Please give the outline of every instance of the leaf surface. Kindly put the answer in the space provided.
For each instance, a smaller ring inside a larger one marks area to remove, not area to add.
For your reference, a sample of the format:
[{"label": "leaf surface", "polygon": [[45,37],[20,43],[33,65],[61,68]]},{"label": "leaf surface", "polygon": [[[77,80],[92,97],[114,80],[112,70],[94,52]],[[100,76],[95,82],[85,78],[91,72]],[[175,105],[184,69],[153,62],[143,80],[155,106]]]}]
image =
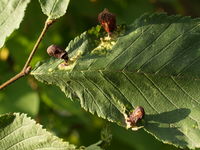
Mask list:
[{"label": "leaf surface", "polygon": [[145,110],[146,114],[144,120],[140,125],[144,126],[145,130],[154,135],[157,139],[161,140],[165,143],[169,143],[181,147],[195,148],[200,147],[200,77],[200,40],[200,19],[191,19],[190,17],[174,16],[168,16],[165,14],[154,14],[152,15],[145,15],[136,20],[133,24],[125,27],[118,27],[118,31],[115,32],[110,40],[105,33],[98,26],[84,33],[71,42],[66,49],[69,55],[70,61],[66,64],[61,60],[52,58],[45,62],[38,64],[31,74],[37,79],[43,82],[59,86],[66,96],[79,101],[82,107],[92,113],[96,113],[101,117],[125,127],[128,128],[126,121],[129,114],[136,106],[142,106]]},{"label": "leaf surface", "polygon": [[0,48],[2,47],[6,39],[15,29],[18,29],[21,22],[24,16],[24,13],[27,6],[30,1],[31,0],[1,0],[0,3]]},{"label": "leaf surface", "polygon": [[60,139],[56,137],[49,132],[48,132],[44,129],[42,129],[42,126],[38,124],[33,120],[28,117],[24,114],[23,114],[13,113],[15,114],[10,114],[2,115],[0,118],[0,126],[1,124],[0,131],[0,145],[2,150],[11,149],[36,150],[41,150],[45,149],[54,150],[58,149],[67,150],[75,150],[75,146],[74,145],[70,145],[68,142],[64,142]]},{"label": "leaf surface", "polygon": [[102,143],[101,141],[88,147],[81,147],[78,149],[73,145],[63,141],[63,140],[55,136],[49,132],[44,129],[43,129],[41,125],[36,123],[35,121],[30,118],[25,114],[14,113],[12,114],[5,114],[0,116],[0,146],[1,150],[13,150],[17,149],[30,150],[60,150],[90,150],[99,149],[97,150],[102,150],[99,145]]},{"label": "leaf surface", "polygon": [[49,17],[49,19],[56,19],[62,16],[66,13],[67,8],[70,1],[71,0],[39,0],[39,2],[40,2],[43,13]]}]

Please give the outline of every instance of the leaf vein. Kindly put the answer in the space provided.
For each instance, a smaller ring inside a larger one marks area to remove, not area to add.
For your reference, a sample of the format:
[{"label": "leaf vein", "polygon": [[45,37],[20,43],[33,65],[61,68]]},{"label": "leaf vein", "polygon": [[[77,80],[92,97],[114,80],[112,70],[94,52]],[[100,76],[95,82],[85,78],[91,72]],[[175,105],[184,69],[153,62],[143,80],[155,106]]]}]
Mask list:
[{"label": "leaf vein", "polygon": [[12,134],[25,127],[31,124],[22,124],[22,126],[20,126],[15,129],[0,139],[0,141],[4,140],[4,139]]},{"label": "leaf vein", "polygon": [[[167,44],[167,46],[166,46],[162,49],[160,50],[162,51],[160,51],[149,59],[150,60],[146,60],[148,61],[144,63],[138,70],[142,68],[147,65],[149,64],[147,63],[149,63],[154,59],[157,57],[158,57],[159,54],[165,50],[170,46],[173,44],[171,43],[173,43],[177,40],[182,36],[188,32],[191,31],[197,27],[198,26],[194,27],[186,32],[177,36],[174,40]],[[170,61],[172,59],[173,61],[173,58],[177,56],[177,55],[181,53],[178,53],[178,54],[171,58],[170,57]],[[171,63],[169,62],[171,61],[167,62],[167,63]],[[186,48],[185,50],[187,50]]]},{"label": "leaf vein", "polygon": [[138,91],[142,96],[143,98],[144,96],[144,98],[149,105],[155,112],[159,114],[159,113],[153,105],[152,105],[148,99],[143,93],[140,89],[134,82],[134,81],[129,78],[124,72],[122,72],[127,79]]},{"label": "leaf vein", "polygon": [[55,0],[51,10],[50,13],[50,17],[52,15],[52,11],[53,12],[58,1],[59,0]]},{"label": "leaf vein", "polygon": [[144,51],[148,49],[148,46],[149,48],[152,44],[153,43],[160,37],[161,37],[164,32],[169,28],[171,24],[169,24],[156,38],[149,44],[141,51],[136,55],[129,60],[124,67],[124,68],[121,69],[124,70],[132,63],[133,59],[134,60],[144,52],[146,52]]},{"label": "leaf vein", "polygon": [[[151,80],[148,76],[144,74],[145,77],[153,84],[156,89],[158,89],[158,90],[168,101],[178,109],[179,109],[178,105],[177,107],[176,104],[173,103],[162,91],[156,84],[156,83]],[[187,135],[181,130],[179,129],[187,138],[188,136],[188,138],[193,144],[193,141],[191,137]],[[187,116],[196,122],[198,123],[198,121],[197,121],[190,116]]]},{"label": "leaf vein", "polygon": [[200,104],[200,102],[199,102],[193,97],[182,87],[181,86],[175,79],[176,78],[171,77],[171,78],[176,85],[188,96],[194,101],[198,104]]},{"label": "leaf vein", "polygon": [[29,137],[17,142],[17,143],[14,144],[8,147],[7,150],[11,149],[12,148],[17,146],[18,144],[23,143],[23,142],[31,139],[41,137],[45,135],[37,135]]},{"label": "leaf vein", "polygon": [[[97,107],[98,110],[103,114],[103,113],[100,108],[100,107],[97,102],[96,102],[94,97],[90,91],[81,83],[77,81],[74,82],[76,82],[82,86],[83,88],[84,89],[85,89],[88,94],[89,92],[90,98],[91,96],[92,103],[94,103]],[[74,80],[73,79],[73,81],[74,81]]]},{"label": "leaf vein", "polygon": [[[154,86],[168,101],[178,109],[180,108],[175,104],[174,105],[173,101],[169,100],[171,99],[169,98],[168,97],[156,84],[156,83],[145,74],[144,75]],[[190,116],[188,117],[191,118],[193,120],[198,123],[198,121],[194,119]]]},{"label": "leaf vein", "polygon": [[84,73],[82,72],[84,78],[86,79],[96,87],[104,96],[109,102],[111,104],[118,110],[120,111],[119,108],[116,107],[105,93],[106,92],[102,92],[104,91],[97,85],[95,84],[97,83],[95,83],[91,80],[87,78],[86,77]]},{"label": "leaf vein", "polygon": [[19,1],[19,2],[12,13],[10,13],[8,17],[7,17],[1,22],[0,26],[3,26],[6,22],[8,19],[9,18],[10,18],[20,5],[20,4],[22,0]]},{"label": "leaf vein", "polygon": [[106,77],[105,73],[104,75],[102,71],[100,71],[100,74],[102,77],[103,78],[115,89],[124,97],[127,103],[129,103],[132,107],[132,104],[131,104],[129,99],[125,96],[119,88],[107,77]]},{"label": "leaf vein", "polygon": [[140,34],[135,40],[131,42],[129,46],[122,52],[114,58],[109,62],[107,62],[109,63],[105,65],[105,69],[110,65],[116,60],[118,59],[116,58],[118,58],[122,55],[135,43],[141,36],[142,35],[144,35],[142,34],[152,27],[152,25],[150,26],[143,31],[143,33]]}]

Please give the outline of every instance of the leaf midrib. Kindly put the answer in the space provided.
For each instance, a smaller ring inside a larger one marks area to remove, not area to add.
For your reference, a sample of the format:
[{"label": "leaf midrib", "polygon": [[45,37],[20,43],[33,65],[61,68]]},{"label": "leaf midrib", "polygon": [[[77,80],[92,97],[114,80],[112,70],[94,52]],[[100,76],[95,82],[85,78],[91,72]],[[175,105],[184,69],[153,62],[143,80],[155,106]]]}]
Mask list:
[{"label": "leaf midrib", "polygon": [[[112,73],[132,73],[136,74],[141,75],[156,76],[166,78],[164,77],[169,78],[183,79],[192,80],[200,80],[200,77],[195,77],[187,75],[182,75],[182,76],[178,74],[176,75],[171,75],[159,73],[160,74],[156,73],[144,72],[140,70],[135,71],[119,70],[111,70],[103,69],[105,70],[100,69],[94,70],[96,69],[91,69],[89,70],[72,70],[68,72],[70,75],[71,71],[72,73],[77,72],[77,73],[88,72],[101,73],[105,72]],[[54,71],[50,72],[52,73],[44,72],[33,72],[35,71],[31,72],[31,75],[53,75]],[[66,70],[59,70],[62,71],[65,73],[66,73]],[[57,69],[56,71],[58,71]]]}]

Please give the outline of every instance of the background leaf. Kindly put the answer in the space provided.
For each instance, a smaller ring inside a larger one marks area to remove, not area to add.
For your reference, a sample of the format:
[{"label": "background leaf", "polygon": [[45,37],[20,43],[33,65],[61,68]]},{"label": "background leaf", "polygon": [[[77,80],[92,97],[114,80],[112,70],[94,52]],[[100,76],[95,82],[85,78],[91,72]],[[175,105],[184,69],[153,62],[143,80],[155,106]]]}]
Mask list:
[{"label": "background leaf", "polygon": [[[76,148],[75,146],[63,141],[49,132],[44,129],[42,129],[42,126],[38,124],[33,120],[28,117],[24,114],[15,113],[13,114],[9,114],[1,115],[0,118],[0,125],[1,123],[0,130],[0,147],[2,150],[11,149],[21,149],[25,150],[25,149],[29,150],[42,149],[52,149],[75,150]],[[95,149],[102,150],[99,146],[101,143],[101,141],[97,143],[90,146],[86,148],[80,148],[80,150],[85,150],[83,149],[89,150],[93,150]]]},{"label": "background leaf", "polygon": [[147,115],[143,124],[146,130],[151,133],[164,142],[171,143],[181,147],[195,148],[200,147],[199,110],[199,106],[200,102],[198,98],[199,88],[198,84],[199,80],[199,48],[199,19],[192,19],[188,17],[174,16],[168,16],[164,14],[155,14],[153,15],[145,15],[138,19],[131,25],[126,27],[124,34],[110,41],[99,41],[107,35],[101,31],[100,32],[98,27],[84,33],[69,44],[66,49],[69,53],[70,58],[75,58],[65,67],[62,66],[62,60],[52,59],[44,63],[38,65],[32,73],[37,79],[43,82],[58,85],[65,94],[69,97],[78,100],[83,108],[103,118],[116,122],[121,125],[127,127],[125,122],[126,118],[125,116],[138,105],[143,106]]},{"label": "background leaf", "polygon": [[62,16],[66,13],[67,8],[70,1],[71,0],[39,0],[39,2],[40,2],[43,13],[47,15],[49,18],[50,19],[56,19]]},{"label": "background leaf", "polygon": [[20,114],[16,113],[15,114],[11,114],[3,115],[0,117],[0,121],[5,123],[4,124],[6,125],[0,127],[0,142],[1,148],[2,150],[11,149],[30,149],[28,150],[35,149],[67,149],[71,150],[76,148],[75,147],[75,146],[63,141],[45,130],[46,129],[42,129],[42,126],[38,124],[33,120],[32,120],[24,114]]},{"label": "background leaf", "polygon": [[8,37],[15,29],[19,28],[19,26],[24,16],[24,13],[27,6],[30,1],[31,0],[1,0],[0,3],[0,48],[2,47],[5,41],[6,37]]}]

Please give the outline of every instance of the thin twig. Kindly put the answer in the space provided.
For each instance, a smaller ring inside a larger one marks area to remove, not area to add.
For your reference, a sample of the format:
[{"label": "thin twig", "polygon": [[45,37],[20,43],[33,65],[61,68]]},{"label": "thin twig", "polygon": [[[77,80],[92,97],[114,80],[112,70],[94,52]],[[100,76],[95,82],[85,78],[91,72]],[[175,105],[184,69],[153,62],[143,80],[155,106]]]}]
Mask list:
[{"label": "thin twig", "polygon": [[55,20],[51,20],[47,19],[47,21],[46,21],[42,31],[35,44],[25,64],[21,72],[20,72],[16,75],[1,85],[0,86],[0,90],[1,90],[10,84],[19,79],[23,77],[28,74],[29,74],[29,73],[31,69],[31,67],[29,66],[32,59],[36,51],[44,36],[48,29],[52,24]]}]

